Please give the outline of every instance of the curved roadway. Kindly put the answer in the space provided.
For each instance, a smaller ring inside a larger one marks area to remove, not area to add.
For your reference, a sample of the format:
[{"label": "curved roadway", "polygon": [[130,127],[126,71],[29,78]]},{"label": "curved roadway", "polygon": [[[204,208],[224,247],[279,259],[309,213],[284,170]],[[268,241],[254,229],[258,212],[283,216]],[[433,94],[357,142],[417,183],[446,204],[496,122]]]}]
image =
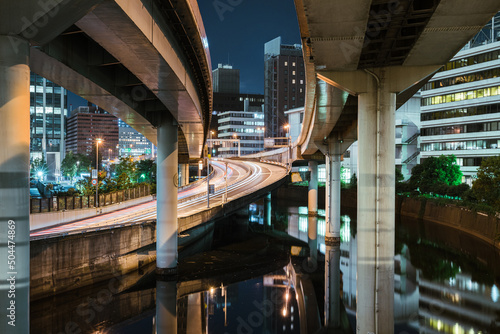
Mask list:
[{"label": "curved roadway", "polygon": [[[219,160],[212,160],[211,164],[214,168],[214,174],[209,184],[215,184],[215,194],[210,194],[210,207],[221,205],[226,190],[225,173],[225,162],[228,162],[227,193],[228,201],[250,194],[279,180],[286,175],[286,168],[281,165],[243,161]],[[50,237],[50,235],[56,235],[99,227],[151,219],[156,219],[156,200],[146,203],[89,218],[31,232],[31,238]],[[207,209],[207,187],[206,182],[202,182],[194,187],[188,187],[178,192],[178,218],[189,216]]]}]

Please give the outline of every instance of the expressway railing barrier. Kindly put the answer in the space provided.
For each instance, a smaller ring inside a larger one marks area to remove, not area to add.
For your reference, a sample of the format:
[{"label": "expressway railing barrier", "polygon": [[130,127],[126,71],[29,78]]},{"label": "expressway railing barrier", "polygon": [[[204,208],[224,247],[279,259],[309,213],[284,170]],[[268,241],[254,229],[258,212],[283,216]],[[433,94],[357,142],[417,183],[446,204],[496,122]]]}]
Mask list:
[{"label": "expressway railing barrier", "polygon": [[[47,198],[30,198],[30,213],[41,213],[59,211],[93,208],[95,200],[95,195],[91,195],[87,196],[63,196]],[[150,185],[143,185],[137,187],[99,195],[99,199],[100,207],[108,206],[114,204],[150,195]]]}]

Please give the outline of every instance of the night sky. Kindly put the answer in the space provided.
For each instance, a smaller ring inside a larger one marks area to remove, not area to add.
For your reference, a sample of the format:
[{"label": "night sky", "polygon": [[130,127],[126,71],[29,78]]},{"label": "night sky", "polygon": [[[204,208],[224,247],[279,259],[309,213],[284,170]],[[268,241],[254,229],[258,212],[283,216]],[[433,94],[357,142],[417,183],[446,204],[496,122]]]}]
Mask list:
[{"label": "night sky", "polygon": [[300,44],[300,34],[293,0],[201,0],[198,1],[208,39],[211,56],[212,68],[216,68],[218,63],[227,63],[240,70],[240,92],[245,93],[258,93],[263,94],[264,88],[264,44],[281,35],[283,44]]},{"label": "night sky", "polygon": [[[300,34],[293,0],[201,0],[198,1],[208,39],[211,56],[212,68],[216,68],[218,63],[230,64],[235,68],[240,69],[240,92],[245,93],[258,93],[263,94],[264,88],[264,44],[281,35],[283,44],[300,44]],[[68,94],[68,104],[73,104],[73,108],[86,104],[85,100],[73,94]]]}]

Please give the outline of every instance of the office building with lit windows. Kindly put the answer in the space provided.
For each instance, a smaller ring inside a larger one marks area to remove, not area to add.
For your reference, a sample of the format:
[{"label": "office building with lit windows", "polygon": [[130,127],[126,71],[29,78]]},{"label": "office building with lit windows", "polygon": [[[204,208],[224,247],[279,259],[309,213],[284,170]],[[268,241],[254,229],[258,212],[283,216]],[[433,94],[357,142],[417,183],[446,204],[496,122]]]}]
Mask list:
[{"label": "office building with lit windows", "polygon": [[118,118],[94,106],[91,105],[87,106],[81,106],[74,110],[68,120],[67,129],[67,150],[76,154],[91,155],[93,146],[97,138],[100,138],[104,141],[99,146],[100,153],[102,156],[103,160],[112,160],[117,157],[118,149],[119,132],[118,127]]},{"label": "office building with lit windows", "polygon": [[217,156],[223,157],[234,156],[238,155],[238,145],[236,140],[239,140],[240,146],[240,154],[243,155],[255,153],[262,151],[264,146],[264,113],[260,110],[249,110],[249,100],[245,100],[245,107],[243,111],[228,111],[220,113],[218,119],[218,138],[221,142],[214,142],[214,146],[216,146],[218,151]]},{"label": "office building with lit windows", "polygon": [[455,155],[464,175],[464,182],[472,183],[483,158],[500,155],[500,12],[493,19],[483,30],[430,80],[422,90],[421,113],[421,136],[420,141],[421,159],[442,155]]},{"label": "office building with lit windows", "polygon": [[45,158],[48,168],[46,180],[51,181],[57,180],[60,175],[61,163],[65,155],[65,126],[67,114],[67,91],[63,88],[36,74],[32,73],[30,77],[30,160]]},{"label": "office building with lit windows", "polygon": [[143,135],[137,131],[121,120],[120,119],[118,123],[119,131],[119,157],[128,157],[126,156],[139,157],[152,158],[154,155],[154,147],[150,141]]},{"label": "office building with lit windows", "polygon": [[290,45],[281,44],[281,37],[278,37],[264,44],[264,96],[265,102],[264,107],[265,117],[266,137],[281,137],[285,136],[286,130],[282,128],[288,122],[284,111],[304,106],[305,92],[305,71],[302,52],[302,48],[300,44]]}]

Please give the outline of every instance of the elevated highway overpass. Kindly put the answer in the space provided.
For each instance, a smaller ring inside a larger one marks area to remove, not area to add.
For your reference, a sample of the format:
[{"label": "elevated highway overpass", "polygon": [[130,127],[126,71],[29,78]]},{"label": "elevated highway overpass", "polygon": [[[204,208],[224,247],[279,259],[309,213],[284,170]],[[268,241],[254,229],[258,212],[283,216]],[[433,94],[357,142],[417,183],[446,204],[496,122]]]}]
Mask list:
[{"label": "elevated highway overpass", "polygon": [[[314,158],[319,151],[326,156],[327,187],[326,214],[326,264],[325,327],[339,327],[338,310],[339,273],[338,269],[340,236],[340,156],[354,141],[358,140],[358,210],[357,313],[357,333],[392,333],[394,329],[393,315],[395,192],[394,160],[395,156],[395,110],[412,96],[488,22],[500,9],[500,3],[495,0],[478,1],[462,0],[357,0],[353,1],[295,0],[302,41],[306,75],[306,96],[304,117],[301,134],[293,146],[291,159]],[[317,204],[310,199],[310,212]]]},{"label": "elevated highway overpass", "polygon": [[[29,226],[30,106],[30,70],[76,93],[122,119],[145,136],[158,147],[157,242],[157,264],[160,272],[174,273],[177,266],[177,199],[174,181],[177,177],[178,162],[187,162],[189,158],[200,158],[210,122],[212,102],[211,67],[207,39],[196,0],[165,1],[115,0],[24,0],[0,2],[0,143],[0,213],[4,221],[0,226],[0,256],[6,260],[9,240],[15,251],[16,264],[13,268],[1,267],[0,280],[5,281],[9,272],[16,272],[17,327],[12,328],[2,321],[0,332],[27,333],[29,326]],[[6,309],[10,301],[2,297],[0,307]],[[5,283],[0,288],[2,294],[7,292]]]}]

